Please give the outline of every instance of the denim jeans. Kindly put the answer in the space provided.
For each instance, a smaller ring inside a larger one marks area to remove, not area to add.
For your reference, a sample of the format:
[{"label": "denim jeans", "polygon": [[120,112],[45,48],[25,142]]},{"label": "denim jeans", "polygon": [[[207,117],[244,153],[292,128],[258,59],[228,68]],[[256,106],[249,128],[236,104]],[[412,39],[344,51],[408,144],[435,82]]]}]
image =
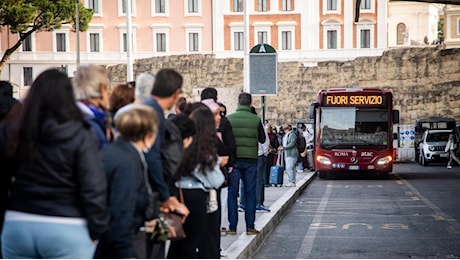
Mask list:
[{"label": "denim jeans", "polygon": [[297,162],[298,157],[285,157],[286,169],[287,174],[289,183],[296,183],[296,171],[295,167]]},{"label": "denim jeans", "polygon": [[253,229],[255,220],[256,196],[257,167],[257,160],[237,160],[234,165],[233,170],[229,175],[228,198],[228,210],[229,230],[236,230],[238,221],[237,199],[239,190],[240,178],[245,186],[243,191],[245,198],[245,220],[247,229]]},{"label": "denim jeans", "polygon": [[[258,156],[257,167],[256,191],[256,206],[262,206],[264,203],[265,196],[264,195],[264,189],[265,191],[264,182],[264,175],[266,170],[267,158],[266,156],[262,155]],[[244,184],[245,183],[240,183],[240,200],[239,204],[245,206]]]},{"label": "denim jeans", "polygon": [[96,247],[96,244],[92,242],[86,225],[54,223],[50,222],[40,222],[9,220],[5,220],[2,236],[2,247],[3,257],[8,258],[25,258],[32,259],[45,258],[49,259],[64,258],[78,259],[77,258],[89,259],[93,258]]}]

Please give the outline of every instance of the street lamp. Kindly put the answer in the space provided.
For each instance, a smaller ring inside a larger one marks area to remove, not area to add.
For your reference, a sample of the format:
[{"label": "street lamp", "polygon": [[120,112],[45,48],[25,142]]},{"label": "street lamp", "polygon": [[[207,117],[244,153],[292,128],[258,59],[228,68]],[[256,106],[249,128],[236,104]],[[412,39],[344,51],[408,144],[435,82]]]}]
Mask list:
[{"label": "street lamp", "polygon": [[79,14],[79,0],[76,0],[76,67],[77,70],[80,64],[80,37]]}]

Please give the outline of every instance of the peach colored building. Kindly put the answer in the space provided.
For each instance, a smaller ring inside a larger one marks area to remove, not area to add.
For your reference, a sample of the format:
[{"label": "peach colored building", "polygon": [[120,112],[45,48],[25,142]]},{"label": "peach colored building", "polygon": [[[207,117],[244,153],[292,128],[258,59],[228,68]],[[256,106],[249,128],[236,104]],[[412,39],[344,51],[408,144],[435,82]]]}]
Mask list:
[{"label": "peach colored building", "polygon": [[[387,14],[388,0],[362,0],[359,22],[355,22],[355,0],[132,0],[132,10],[133,59],[137,59],[155,56],[200,53],[214,53],[217,58],[244,57],[244,26],[243,3],[248,4],[250,47],[262,42],[272,45],[278,52],[278,61],[298,61],[308,65],[315,65],[318,61],[331,60],[347,60],[362,56],[379,56],[387,47]],[[49,67],[63,68],[71,77],[76,68],[77,50],[76,35],[68,25],[56,31],[35,33],[23,43],[19,50],[14,53],[0,76],[22,86],[28,86],[38,74]],[[127,62],[125,0],[81,0],[86,7],[94,9],[95,13],[87,31],[80,33],[80,64],[119,64]],[[9,34],[7,30],[0,30],[0,55],[18,40],[18,34]]]},{"label": "peach colored building", "polygon": [[446,5],[445,12],[445,30],[444,37],[445,35],[445,40],[444,42],[447,48],[460,48],[460,5]]}]

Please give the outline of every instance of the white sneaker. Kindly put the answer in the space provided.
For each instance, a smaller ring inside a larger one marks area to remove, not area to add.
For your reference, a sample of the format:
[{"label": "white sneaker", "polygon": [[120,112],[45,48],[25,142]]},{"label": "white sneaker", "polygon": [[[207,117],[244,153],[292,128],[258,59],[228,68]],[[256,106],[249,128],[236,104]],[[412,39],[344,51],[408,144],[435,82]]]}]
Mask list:
[{"label": "white sneaker", "polygon": [[227,252],[223,249],[221,247],[220,252],[220,256],[223,257],[227,257],[228,256]]},{"label": "white sneaker", "polygon": [[449,165],[448,164],[447,168],[450,169],[453,167]]},{"label": "white sneaker", "polygon": [[283,186],[287,187],[295,187],[295,183],[289,183]]}]

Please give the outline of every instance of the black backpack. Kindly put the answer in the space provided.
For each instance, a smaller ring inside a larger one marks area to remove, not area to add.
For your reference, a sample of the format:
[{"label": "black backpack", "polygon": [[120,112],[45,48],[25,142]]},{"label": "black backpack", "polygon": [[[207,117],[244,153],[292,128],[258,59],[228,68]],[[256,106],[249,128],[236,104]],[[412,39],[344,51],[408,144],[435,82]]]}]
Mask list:
[{"label": "black backpack", "polygon": [[302,134],[301,133],[297,133],[296,136],[297,137],[296,140],[296,144],[299,154],[303,152],[306,148],[306,141]]}]

